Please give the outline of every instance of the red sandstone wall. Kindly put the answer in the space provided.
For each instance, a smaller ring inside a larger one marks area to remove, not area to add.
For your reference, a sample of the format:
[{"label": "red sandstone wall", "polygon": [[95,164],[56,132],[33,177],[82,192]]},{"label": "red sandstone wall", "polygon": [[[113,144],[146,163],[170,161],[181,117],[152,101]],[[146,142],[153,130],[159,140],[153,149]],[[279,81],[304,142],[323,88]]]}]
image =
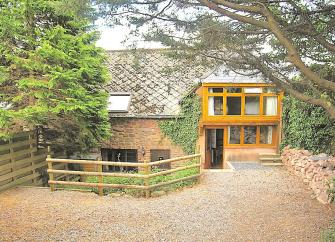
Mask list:
[{"label": "red sandstone wall", "polygon": [[330,181],[335,175],[335,157],[329,156],[325,154],[316,155],[312,155],[309,151],[305,150],[291,149],[289,147],[285,147],[282,153],[282,160],[283,164],[287,167],[289,171],[302,178],[304,183],[312,190],[316,198],[321,202],[325,204],[330,202],[332,198],[328,191],[330,188],[334,188],[332,183]]},{"label": "red sandstone wall", "polygon": [[[169,149],[171,158],[182,156],[186,155],[180,147],[172,143],[172,141],[167,137],[163,135],[158,125],[159,120],[155,119],[124,118],[112,118],[110,122],[111,122],[112,132],[112,137],[102,145],[102,148],[117,149],[138,149],[138,160],[141,161],[147,160],[150,161],[150,149]],[[142,146],[145,151],[144,157],[142,154]]]}]

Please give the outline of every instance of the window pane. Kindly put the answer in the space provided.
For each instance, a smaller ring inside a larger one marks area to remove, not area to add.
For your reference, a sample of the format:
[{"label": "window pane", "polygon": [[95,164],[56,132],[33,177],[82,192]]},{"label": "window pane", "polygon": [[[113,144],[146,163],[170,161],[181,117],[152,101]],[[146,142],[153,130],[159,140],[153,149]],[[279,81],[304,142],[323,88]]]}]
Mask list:
[{"label": "window pane", "polygon": [[263,144],[272,144],[273,128],[273,126],[260,126],[260,143]]},{"label": "window pane", "polygon": [[257,94],[258,93],[262,93],[262,88],[244,88],[244,93],[253,93]]},{"label": "window pane", "polygon": [[208,91],[210,93],[223,93],[224,91],[224,89],[222,88],[209,88]]},{"label": "window pane", "polygon": [[241,115],[241,97],[227,97],[227,115]]},{"label": "window pane", "polygon": [[242,88],[232,87],[228,87],[227,90],[228,93],[241,93],[242,92]]},{"label": "window pane", "polygon": [[259,115],[260,111],[260,97],[258,96],[246,96],[245,99],[245,114],[248,115]]},{"label": "window pane", "polygon": [[263,114],[266,115],[277,115],[277,97],[271,96],[267,97],[264,97],[263,102]]},{"label": "window pane", "polygon": [[274,87],[263,87],[263,93],[276,93],[279,91]]},{"label": "window pane", "polygon": [[208,97],[208,115],[212,116],[219,115],[223,115],[223,97]]},{"label": "window pane", "polygon": [[229,126],[228,129],[228,138],[229,144],[240,144],[240,126]]},{"label": "window pane", "polygon": [[123,95],[111,95],[108,100],[108,109],[109,111],[120,112],[127,112],[129,107],[130,99],[131,98],[129,94],[125,94]]},{"label": "window pane", "polygon": [[257,127],[255,126],[245,126],[244,129],[244,144],[256,144],[256,133]]}]

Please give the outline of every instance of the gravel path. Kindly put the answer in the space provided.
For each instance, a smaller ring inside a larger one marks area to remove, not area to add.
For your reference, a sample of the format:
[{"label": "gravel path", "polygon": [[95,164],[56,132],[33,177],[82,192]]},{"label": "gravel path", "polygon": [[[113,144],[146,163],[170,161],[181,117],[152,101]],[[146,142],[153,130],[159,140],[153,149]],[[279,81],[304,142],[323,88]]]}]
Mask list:
[{"label": "gravel path", "polygon": [[231,173],[206,173],[202,184],[188,189],[160,197],[147,200],[143,198],[121,197],[116,198],[111,196],[99,197],[95,194],[65,191],[58,191],[51,193],[48,189],[28,188],[16,188],[0,194],[0,241],[88,241],[92,240],[101,241],[317,241],[321,230],[327,227],[335,216],[335,209],[321,204],[311,197],[310,193],[298,178],[288,174],[283,168],[273,168],[265,170],[241,170]]}]

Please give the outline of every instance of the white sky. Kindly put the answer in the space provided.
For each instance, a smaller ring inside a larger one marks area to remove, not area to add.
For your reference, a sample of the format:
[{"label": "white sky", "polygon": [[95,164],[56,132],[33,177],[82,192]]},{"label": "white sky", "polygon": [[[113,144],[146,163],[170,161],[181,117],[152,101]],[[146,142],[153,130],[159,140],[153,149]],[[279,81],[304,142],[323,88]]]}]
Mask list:
[{"label": "white sky", "polygon": [[[112,50],[127,49],[131,48],[128,46],[132,43],[127,38],[129,35],[130,30],[127,26],[123,26],[109,27],[101,25],[98,29],[101,33],[101,37],[100,38],[97,42],[97,46],[101,47],[107,50]],[[145,42],[142,40],[137,40],[136,48],[161,48],[163,47],[160,43],[156,42]],[[123,43],[123,42],[125,40],[129,42]]]}]

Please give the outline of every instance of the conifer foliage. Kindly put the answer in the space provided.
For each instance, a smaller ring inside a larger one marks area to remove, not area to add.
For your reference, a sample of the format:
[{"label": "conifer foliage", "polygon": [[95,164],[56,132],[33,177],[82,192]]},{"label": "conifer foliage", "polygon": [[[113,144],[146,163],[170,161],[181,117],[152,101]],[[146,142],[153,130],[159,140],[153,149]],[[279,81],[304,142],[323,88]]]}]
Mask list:
[{"label": "conifer foliage", "polygon": [[94,46],[99,34],[92,28],[92,20],[88,17],[91,10],[89,2],[76,0],[61,1],[31,0],[0,0],[0,137],[5,137],[14,132],[20,131],[26,128],[33,128],[37,125],[48,131],[49,137],[63,145],[70,146],[74,149],[89,148],[108,135],[107,93],[102,88],[107,79],[107,71],[104,65],[105,58],[103,50]]}]

